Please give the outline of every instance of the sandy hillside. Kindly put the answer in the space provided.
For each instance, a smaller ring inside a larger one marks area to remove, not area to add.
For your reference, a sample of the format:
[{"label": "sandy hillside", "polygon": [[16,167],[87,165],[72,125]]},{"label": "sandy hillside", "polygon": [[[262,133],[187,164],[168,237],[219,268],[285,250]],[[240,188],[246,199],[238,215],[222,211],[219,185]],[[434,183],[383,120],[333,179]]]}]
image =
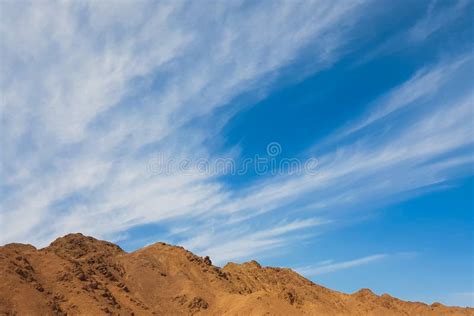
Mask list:
[{"label": "sandy hillside", "polygon": [[70,234],[55,241],[45,248],[39,250],[30,245],[11,244],[0,247],[0,315],[192,315],[400,315],[474,315],[474,310],[444,306],[440,304],[427,305],[422,303],[405,302],[387,295],[378,296],[366,289],[350,294],[344,294],[316,285],[289,269],[262,267],[255,261],[242,264],[229,263],[223,268],[213,266],[209,258],[201,258],[182,248],[161,243],[157,243],[129,254],[114,244],[78,234]]}]

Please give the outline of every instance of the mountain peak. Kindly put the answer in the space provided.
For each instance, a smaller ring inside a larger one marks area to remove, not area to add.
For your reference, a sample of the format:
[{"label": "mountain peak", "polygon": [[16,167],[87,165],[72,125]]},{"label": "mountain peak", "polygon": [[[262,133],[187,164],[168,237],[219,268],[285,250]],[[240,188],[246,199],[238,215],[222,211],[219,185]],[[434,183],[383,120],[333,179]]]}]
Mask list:
[{"label": "mountain peak", "polygon": [[377,296],[374,292],[367,288],[364,288],[359,290],[353,294],[354,296],[365,297],[377,297]]},{"label": "mountain peak", "polygon": [[107,241],[99,240],[90,236],[86,236],[81,233],[70,233],[53,241],[49,246],[43,249],[48,251],[52,251],[60,255],[69,257],[78,258],[92,254],[114,255],[125,252],[120,247]]}]

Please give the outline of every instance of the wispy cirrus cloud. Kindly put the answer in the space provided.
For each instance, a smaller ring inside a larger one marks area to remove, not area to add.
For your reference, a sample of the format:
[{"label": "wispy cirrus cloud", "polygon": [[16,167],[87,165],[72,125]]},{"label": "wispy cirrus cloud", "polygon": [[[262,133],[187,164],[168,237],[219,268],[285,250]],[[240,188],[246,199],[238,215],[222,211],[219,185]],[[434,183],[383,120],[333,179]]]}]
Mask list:
[{"label": "wispy cirrus cloud", "polygon": [[362,118],[337,132],[326,141],[334,141],[342,138],[359,131],[372,124],[408,107],[416,107],[431,102],[438,103],[432,99],[437,93],[438,89],[441,89],[449,84],[451,80],[467,76],[465,69],[472,68],[472,57],[469,55],[462,55],[453,60],[443,61],[438,64],[428,66],[417,71],[411,78],[382,96],[369,106],[370,112],[364,114]]},{"label": "wispy cirrus cloud", "polygon": [[[370,13],[370,6],[360,2],[304,1],[267,2],[258,4],[232,3],[184,3],[124,2],[105,5],[101,2],[2,3],[0,28],[2,67],[0,78],[2,123],[0,243],[19,241],[44,245],[57,235],[78,231],[104,238],[122,238],[128,229],[152,223],[161,223],[167,227],[171,238],[197,252],[210,255],[219,262],[237,260],[287,246],[305,236],[297,233],[317,234],[343,211],[359,211],[405,194],[412,196],[422,189],[445,183],[455,178],[472,163],[472,97],[468,77],[473,58],[448,56],[437,64],[424,66],[409,79],[370,104],[370,111],[325,140],[304,152],[301,156],[317,156],[319,163],[317,174],[280,175],[264,177],[241,188],[229,188],[218,176],[195,172],[155,175],[148,169],[150,160],[158,152],[166,158],[212,160],[222,156],[238,159],[238,150],[220,147],[219,132],[229,117],[248,105],[232,101],[241,94],[254,94],[256,98],[263,98],[273,81],[302,54],[310,52],[312,67],[308,74],[329,66],[344,54],[343,48],[352,40],[357,28],[351,31],[346,28]],[[272,211],[272,224],[262,217]]]},{"label": "wispy cirrus cloud", "polygon": [[308,236],[302,235],[302,232],[309,229],[312,235],[316,234],[317,227],[329,224],[330,221],[318,218],[311,218],[309,219],[288,221],[277,223],[272,226],[258,229],[242,229],[242,227],[224,229],[212,232],[202,233],[180,243],[185,247],[193,249],[199,253],[206,254],[213,258],[217,264],[223,264],[230,260],[238,260],[247,258],[258,253],[261,257],[265,253],[276,248],[281,248],[295,242],[300,241]]},{"label": "wispy cirrus cloud", "polygon": [[[353,141],[354,135],[350,133],[345,137],[339,138],[335,144],[320,155],[316,155],[318,144],[308,152],[317,156],[319,161],[317,172],[312,174],[277,175],[258,180],[255,184],[237,191],[227,192],[228,196],[210,210],[210,214],[221,214],[220,220],[213,223],[205,239],[198,237],[200,248],[195,250],[205,253],[210,251],[222,261],[233,259],[233,250],[240,254],[242,244],[249,253],[253,253],[252,242],[234,242],[223,245],[223,252],[211,251],[214,240],[220,240],[219,231],[237,223],[243,237],[249,229],[256,229],[251,221],[260,221],[266,214],[290,216],[322,216],[326,219],[336,219],[349,212],[367,212],[394,200],[411,197],[447,184],[451,181],[472,171],[473,155],[473,130],[470,123],[474,118],[472,107],[473,96],[468,84],[461,84],[472,66],[472,60],[461,57],[446,61],[432,67],[431,71],[423,70],[423,76],[418,72],[405,82],[388,92],[373,104],[365,117],[373,117],[373,111],[385,114],[371,120]],[[423,97],[415,99],[406,95],[414,86],[423,91]],[[442,81],[435,84],[426,78],[440,77],[440,69],[444,69]],[[271,249],[273,242],[272,237],[261,241],[263,247]],[[201,236],[198,230],[190,229],[182,236]],[[395,99],[398,107],[407,111],[390,111]],[[353,126],[359,127],[361,121],[355,120]],[[324,230],[324,226],[315,231],[319,233]],[[228,213],[229,217],[221,216]]]},{"label": "wispy cirrus cloud", "polygon": [[448,28],[467,11],[471,10],[472,3],[465,0],[460,0],[448,2],[443,2],[435,0],[431,0],[425,8],[424,14],[411,25],[407,28],[402,29],[379,44],[367,54],[357,61],[357,65],[381,56],[388,55],[401,51],[406,48],[411,49],[417,49],[421,47],[423,43],[438,33]]},{"label": "wispy cirrus cloud", "polygon": [[319,275],[326,274],[365,265],[374,264],[378,262],[396,259],[410,259],[419,255],[417,252],[400,252],[398,253],[382,253],[374,254],[354,259],[343,261],[326,260],[313,265],[296,268],[295,269],[297,272],[307,277],[313,277]]},{"label": "wispy cirrus cloud", "polygon": [[368,264],[389,258],[389,254],[375,254],[368,256],[364,257],[346,261],[338,262],[333,262],[332,260],[328,262],[324,262],[319,265],[296,268],[295,270],[299,273],[305,276],[309,277],[338,271],[348,269],[359,266]]},{"label": "wispy cirrus cloud", "polygon": [[[461,57],[452,61],[447,61],[434,67],[429,71],[424,70],[422,76],[418,73],[382,97],[360,121],[356,121],[345,129],[352,132],[337,133],[327,139],[333,144],[328,149],[326,141],[316,144],[308,153],[319,157],[318,173],[276,177],[264,180],[238,194],[224,209],[231,212],[256,209],[268,211],[282,207],[298,200],[300,205],[308,209],[326,209],[353,208],[368,201],[375,206],[374,195],[381,201],[392,198],[398,194],[409,192],[416,194],[417,190],[442,183],[456,177],[460,168],[468,170],[472,159],[473,131],[470,123],[473,119],[472,98],[468,76],[469,69],[473,69],[472,58]],[[443,76],[442,81],[435,84],[430,78]],[[361,121],[366,130],[354,135],[361,127]],[[393,110],[395,103],[397,109],[406,108],[406,112]],[[406,91],[415,91],[416,97]],[[423,99],[418,95],[423,90]],[[324,150],[318,155],[320,146]]]},{"label": "wispy cirrus cloud", "polygon": [[[215,147],[204,145],[214,138],[228,115],[212,116],[216,110],[225,106],[235,97],[245,92],[261,94],[282,69],[310,47],[316,68],[326,66],[338,58],[340,46],[345,44],[344,25],[351,25],[357,21],[362,9],[358,2],[335,5],[329,1],[266,3],[247,5],[240,2],[197,4],[180,2],[158,3],[150,1],[105,3],[93,2],[55,2],[47,4],[38,2],[2,2],[0,33],[2,61],[1,91],[2,135],[2,183],[1,242],[22,241],[43,245],[56,235],[72,231],[81,231],[98,236],[109,236],[135,226],[186,215],[191,217],[210,210],[225,200],[229,193],[215,177],[197,174],[175,174],[154,178],[147,168],[150,159],[155,152],[177,159],[197,157],[209,160],[219,154]],[[194,121],[206,118],[213,121],[204,128]]]}]

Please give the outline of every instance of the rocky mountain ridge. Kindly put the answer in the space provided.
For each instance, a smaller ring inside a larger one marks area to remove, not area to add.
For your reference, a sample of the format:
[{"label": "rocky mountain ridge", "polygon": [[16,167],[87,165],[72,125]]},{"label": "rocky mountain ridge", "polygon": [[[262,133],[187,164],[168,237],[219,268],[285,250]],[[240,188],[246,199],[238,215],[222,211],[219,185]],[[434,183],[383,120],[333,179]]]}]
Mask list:
[{"label": "rocky mountain ridge", "polygon": [[37,249],[31,245],[11,244],[0,247],[0,315],[474,315],[474,309],[444,306],[438,303],[428,305],[423,303],[402,301],[386,294],[378,296],[366,288],[352,294],[346,294],[331,290],[313,283],[290,269],[282,268],[263,267],[254,261],[241,264],[229,263],[222,268],[213,265],[209,257],[199,257],[181,247],[159,243],[128,253],[112,243],[77,234],[69,234],[54,241],[48,247]]}]

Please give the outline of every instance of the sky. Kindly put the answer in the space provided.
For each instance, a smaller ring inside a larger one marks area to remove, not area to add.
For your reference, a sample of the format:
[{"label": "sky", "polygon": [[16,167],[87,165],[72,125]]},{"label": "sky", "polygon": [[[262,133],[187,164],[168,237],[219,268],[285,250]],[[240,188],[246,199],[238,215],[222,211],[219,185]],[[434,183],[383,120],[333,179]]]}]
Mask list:
[{"label": "sky", "polygon": [[158,241],[181,245],[201,256],[209,255],[216,265],[255,259],[263,265],[290,267],[317,283],[346,293],[369,287],[378,294],[389,293],[404,300],[474,306],[474,212],[473,1],[326,1],[138,1],[0,1],[0,243],[21,242],[43,247],[58,237],[74,231],[115,242],[128,252]]}]

